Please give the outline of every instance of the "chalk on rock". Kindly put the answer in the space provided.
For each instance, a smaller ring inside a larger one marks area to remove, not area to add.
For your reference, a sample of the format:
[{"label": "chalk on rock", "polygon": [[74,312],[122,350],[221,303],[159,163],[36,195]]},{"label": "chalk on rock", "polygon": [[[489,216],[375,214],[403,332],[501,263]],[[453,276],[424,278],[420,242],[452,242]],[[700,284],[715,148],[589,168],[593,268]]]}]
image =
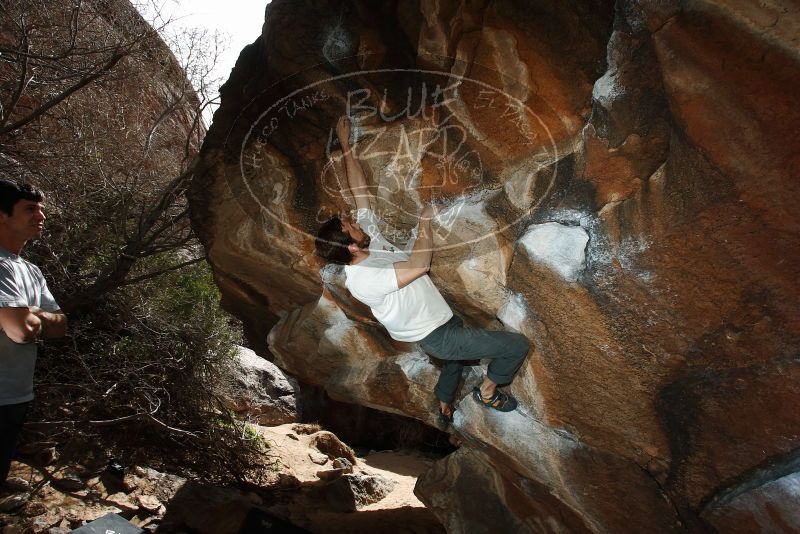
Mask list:
[{"label": "chalk on rock", "polygon": [[585,230],[579,226],[571,226],[554,222],[531,225],[520,239],[520,243],[524,246],[530,257],[535,261],[543,263],[566,280],[573,282],[577,280],[578,275],[585,266],[585,249],[590,237]]},{"label": "chalk on rock", "polygon": [[497,318],[507,327],[517,332],[522,332],[524,327],[525,322],[528,318],[529,314],[524,296],[517,293],[511,293],[506,298],[497,313]]}]

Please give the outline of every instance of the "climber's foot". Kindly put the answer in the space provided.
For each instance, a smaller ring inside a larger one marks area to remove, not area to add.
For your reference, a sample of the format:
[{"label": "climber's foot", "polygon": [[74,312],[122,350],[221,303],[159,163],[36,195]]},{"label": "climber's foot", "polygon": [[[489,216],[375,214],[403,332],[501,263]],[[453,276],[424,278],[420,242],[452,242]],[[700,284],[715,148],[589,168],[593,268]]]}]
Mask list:
[{"label": "climber's foot", "polygon": [[453,421],[453,417],[454,409],[452,405],[444,402],[440,402],[440,405],[436,420],[437,426],[440,430],[446,430]]},{"label": "climber's foot", "polygon": [[489,397],[483,397],[479,388],[474,388],[472,395],[475,400],[485,407],[503,412],[509,412],[515,410],[518,404],[517,400],[512,396],[495,390],[494,394]]}]

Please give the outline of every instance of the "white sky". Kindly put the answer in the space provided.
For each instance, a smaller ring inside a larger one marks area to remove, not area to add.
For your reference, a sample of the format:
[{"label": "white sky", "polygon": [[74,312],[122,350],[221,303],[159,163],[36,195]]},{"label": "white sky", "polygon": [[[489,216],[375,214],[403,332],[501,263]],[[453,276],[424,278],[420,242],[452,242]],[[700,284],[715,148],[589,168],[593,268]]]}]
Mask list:
[{"label": "white sky", "polygon": [[[226,46],[218,59],[218,63],[213,72],[214,78],[221,78],[221,82],[226,81],[243,47],[253,42],[260,36],[264,19],[264,10],[270,0],[134,0],[133,2],[147,20],[152,22],[156,5],[164,18],[173,20],[167,32],[172,33],[188,28],[206,28],[212,35],[215,30],[225,37]],[[181,54],[175,51],[180,60]]]}]

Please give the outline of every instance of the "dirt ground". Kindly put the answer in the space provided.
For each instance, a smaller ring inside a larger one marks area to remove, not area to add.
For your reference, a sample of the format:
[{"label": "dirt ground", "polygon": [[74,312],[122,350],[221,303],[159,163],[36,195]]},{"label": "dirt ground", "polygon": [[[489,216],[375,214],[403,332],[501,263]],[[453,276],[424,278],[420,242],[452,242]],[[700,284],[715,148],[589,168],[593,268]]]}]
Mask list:
[{"label": "dirt ground", "polygon": [[[363,457],[354,457],[353,474],[379,478],[390,491],[385,495],[372,496],[381,499],[349,512],[342,511],[326,500],[327,476],[338,477],[333,465],[334,453],[324,454],[313,445],[317,433],[303,425],[288,424],[275,427],[254,427],[268,444],[276,462],[267,483],[256,487],[219,487],[203,485],[181,477],[140,466],[128,466],[122,478],[106,469],[107,458],[98,458],[94,465],[71,464],[62,458],[60,468],[33,466],[43,462],[14,462],[10,481],[28,490],[0,497],[0,507],[12,508],[0,513],[1,534],[32,533],[64,534],[108,513],[116,513],[148,532],[177,532],[209,534],[276,532],[422,534],[444,533],[444,529],[412,492],[417,478],[436,459],[415,451],[372,451]],[[39,451],[37,460],[48,453]],[[352,452],[343,444],[345,453]]]}]

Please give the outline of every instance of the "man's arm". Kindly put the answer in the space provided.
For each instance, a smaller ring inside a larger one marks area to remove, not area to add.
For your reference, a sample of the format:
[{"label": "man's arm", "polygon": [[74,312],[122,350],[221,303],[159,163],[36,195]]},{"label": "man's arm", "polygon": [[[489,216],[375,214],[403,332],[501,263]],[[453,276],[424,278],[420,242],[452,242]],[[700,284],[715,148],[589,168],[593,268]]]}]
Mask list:
[{"label": "man's arm", "polygon": [[35,342],[42,330],[42,321],[35,314],[31,313],[31,309],[27,307],[4,307],[0,309],[0,326],[10,340],[16,343],[30,343]]},{"label": "man's arm", "polygon": [[407,261],[394,263],[395,273],[397,280],[398,288],[402,288],[422,276],[429,272],[432,258],[433,238],[431,223],[431,219],[434,214],[433,206],[428,205],[423,210],[420,216],[419,228],[415,244]]},{"label": "man's arm", "polygon": [[30,307],[31,313],[37,317],[41,321],[42,327],[40,337],[47,338],[55,338],[64,337],[67,332],[67,318],[65,314],[59,310],[52,312],[48,312],[36,307]]},{"label": "man's arm", "polygon": [[53,338],[66,336],[67,324],[66,316],[61,312],[47,312],[36,307],[2,307],[0,311],[0,327],[14,343],[33,343],[40,337],[47,338]]},{"label": "man's arm", "polygon": [[349,118],[342,115],[337,124],[336,129],[338,138],[343,151],[348,187],[358,209],[365,208],[370,209],[371,194],[368,188],[363,170],[359,161],[354,156],[349,140],[351,128]]}]

